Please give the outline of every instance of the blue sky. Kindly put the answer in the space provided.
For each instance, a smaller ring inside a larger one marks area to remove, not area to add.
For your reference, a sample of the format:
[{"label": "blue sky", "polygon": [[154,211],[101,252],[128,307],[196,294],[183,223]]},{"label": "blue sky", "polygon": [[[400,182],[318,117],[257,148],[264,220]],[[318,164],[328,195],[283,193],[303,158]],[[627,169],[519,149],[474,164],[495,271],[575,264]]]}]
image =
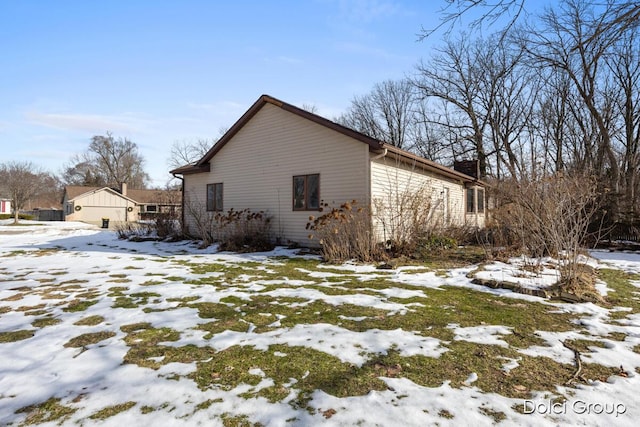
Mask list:
[{"label": "blue sky", "polygon": [[416,42],[420,28],[437,25],[438,13],[445,0],[417,1],[372,0],[246,1],[157,1],[127,0],[96,1],[0,0],[0,162],[29,160],[56,174],[74,153],[85,152],[92,136],[110,131],[117,137],[127,137],[138,144],[154,186],[164,186],[169,178],[167,161],[173,141],[217,137],[221,128],[230,126],[263,92],[295,105],[314,104],[320,114],[332,119],[345,110],[354,95],[367,93],[375,83],[408,75],[419,60],[430,56],[436,37],[428,42]]}]

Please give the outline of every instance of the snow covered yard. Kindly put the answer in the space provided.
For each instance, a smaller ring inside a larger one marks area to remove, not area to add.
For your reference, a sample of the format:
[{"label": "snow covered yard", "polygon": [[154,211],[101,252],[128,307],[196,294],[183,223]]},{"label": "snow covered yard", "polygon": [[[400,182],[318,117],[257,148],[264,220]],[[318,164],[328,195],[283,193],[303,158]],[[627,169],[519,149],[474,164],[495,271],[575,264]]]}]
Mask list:
[{"label": "snow covered yard", "polygon": [[[270,253],[240,255],[197,249],[189,243],[134,243],[117,240],[115,234],[71,222],[36,226],[0,226],[0,425],[369,425],[558,425],[635,425],[640,412],[640,255],[597,253],[601,285],[612,306],[554,303],[539,298],[472,284],[467,276],[475,267],[433,270],[418,266],[379,271],[371,266],[327,266],[311,256],[295,256],[293,251],[280,248]],[[503,277],[512,266],[495,264],[487,270]],[[575,372],[577,353],[582,370]]]}]

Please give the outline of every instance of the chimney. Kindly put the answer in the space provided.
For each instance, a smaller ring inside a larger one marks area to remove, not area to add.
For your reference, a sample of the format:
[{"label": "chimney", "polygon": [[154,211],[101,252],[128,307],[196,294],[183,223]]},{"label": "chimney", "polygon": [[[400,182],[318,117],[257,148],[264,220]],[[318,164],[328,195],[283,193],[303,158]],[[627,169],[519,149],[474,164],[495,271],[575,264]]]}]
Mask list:
[{"label": "chimney", "polygon": [[454,161],[454,170],[465,174],[477,179],[479,178],[479,164],[478,160],[470,160]]},{"label": "chimney", "polygon": [[120,193],[124,196],[127,196],[127,185],[124,181],[123,183],[122,181],[120,189]]}]

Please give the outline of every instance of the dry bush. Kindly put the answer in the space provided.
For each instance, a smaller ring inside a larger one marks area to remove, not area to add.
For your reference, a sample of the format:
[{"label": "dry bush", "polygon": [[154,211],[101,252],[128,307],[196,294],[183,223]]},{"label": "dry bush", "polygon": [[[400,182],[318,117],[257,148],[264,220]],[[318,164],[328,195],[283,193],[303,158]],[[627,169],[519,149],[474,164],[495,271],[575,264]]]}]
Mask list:
[{"label": "dry bush", "polygon": [[155,215],[152,221],[152,226],[156,233],[159,238],[164,239],[178,239],[181,235],[181,229],[180,222],[175,213],[168,212],[166,213],[159,213]]},{"label": "dry bush", "polygon": [[115,224],[114,228],[119,239],[135,239],[151,237],[154,233],[153,225],[149,223],[131,222],[119,222]]},{"label": "dry bush", "polygon": [[242,252],[271,250],[273,246],[270,233],[271,219],[264,211],[252,212],[248,209],[238,211],[231,209],[225,212],[206,211],[206,205],[195,198],[191,199],[186,198],[185,203],[185,210],[191,217],[196,228],[196,234],[202,241],[202,246],[206,247],[215,242],[219,242],[221,250],[237,251]]},{"label": "dry bush", "polygon": [[248,209],[237,211],[231,209],[225,214],[221,214],[215,218],[220,231],[220,249],[225,250],[239,252],[244,252],[265,251],[273,249],[274,246],[271,241],[270,232],[271,219],[262,211],[256,212],[252,212]]},{"label": "dry bush", "polygon": [[[384,251],[378,246],[372,233],[371,222],[371,213],[368,207],[358,206],[357,200],[345,203],[338,207],[331,208],[331,210],[318,217],[310,216],[306,228],[314,232],[308,237],[318,240],[324,260],[331,263],[339,263],[348,260],[355,260],[361,262],[369,262],[381,260],[384,256]],[[323,210],[330,208],[326,203],[322,203]]]},{"label": "dry bush", "polygon": [[374,198],[373,203],[374,210],[373,217],[382,230],[386,247],[393,255],[410,255],[414,253],[420,241],[433,234],[439,226],[434,217],[435,210],[432,209],[431,198],[426,187],[414,189],[408,187],[403,189],[399,188],[391,189],[382,197]]},{"label": "dry bush", "polygon": [[501,208],[495,211],[494,218],[508,240],[518,243],[523,250],[532,256],[537,257],[549,255],[564,259],[561,281],[565,283],[572,283],[578,280],[579,271],[578,258],[582,247],[589,237],[591,225],[600,207],[600,199],[595,180],[591,177],[579,175],[563,175],[559,174],[534,181],[524,181],[517,184],[513,183],[503,185],[499,192],[505,203]]}]

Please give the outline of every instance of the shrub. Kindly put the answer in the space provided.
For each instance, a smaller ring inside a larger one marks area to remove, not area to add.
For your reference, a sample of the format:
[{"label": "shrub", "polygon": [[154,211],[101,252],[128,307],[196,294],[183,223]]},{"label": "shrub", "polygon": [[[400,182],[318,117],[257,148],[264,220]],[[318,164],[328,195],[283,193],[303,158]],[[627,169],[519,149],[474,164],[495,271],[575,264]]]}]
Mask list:
[{"label": "shrub", "polygon": [[550,255],[564,257],[564,266],[561,271],[561,280],[565,283],[576,282],[579,272],[578,257],[584,244],[590,236],[590,227],[600,207],[601,200],[595,180],[588,176],[559,174],[536,180],[524,180],[519,183],[503,184],[500,193],[506,202],[495,214],[496,221],[503,229],[503,237],[518,244],[524,252],[535,257]]},{"label": "shrub", "polygon": [[384,195],[373,200],[374,211],[373,216],[383,235],[386,247],[390,254],[397,256],[401,255],[410,256],[417,250],[418,244],[425,235],[431,235],[433,231],[440,227],[437,220],[434,216],[435,212],[433,208],[427,187],[413,188],[396,188],[392,186]]},{"label": "shrub", "polygon": [[129,222],[117,222],[114,227],[116,232],[119,239],[127,239],[132,240],[151,237],[155,234],[153,226],[151,223]]},{"label": "shrub", "polygon": [[[376,244],[371,227],[371,210],[367,207],[358,206],[358,201],[354,200],[344,203],[338,207],[334,207],[329,211],[318,217],[310,216],[306,228],[314,232],[309,237],[317,240],[321,247],[321,252],[325,261],[332,263],[339,263],[348,260],[355,260],[361,262],[370,262],[384,259],[384,251]],[[323,202],[321,205],[323,210],[328,209],[329,205]]]},{"label": "shrub", "polygon": [[255,212],[251,212],[248,208],[238,212],[232,209],[225,214],[216,215],[215,220],[221,250],[225,250],[239,252],[244,252],[265,251],[273,249],[274,246],[271,241],[270,234],[270,217],[266,215],[263,211]]},{"label": "shrub", "polygon": [[[24,220],[33,220],[36,218],[32,215],[20,213],[19,214],[19,219]],[[14,219],[14,214],[0,214],[0,220],[13,219]]]},{"label": "shrub", "polygon": [[[225,212],[206,211],[206,204],[196,198],[185,198],[185,209],[189,213],[196,230],[196,234],[202,241],[202,246],[206,247],[215,242],[219,243],[222,250],[245,252],[270,250],[274,247],[271,241],[271,218],[263,211],[253,212],[249,209],[238,211],[231,209]],[[188,227],[185,227],[185,232],[188,233]]]},{"label": "shrub", "polygon": [[180,223],[175,214],[171,213],[159,213],[154,216],[151,224],[157,236],[162,239],[169,239],[167,238],[176,239],[182,235]]}]

